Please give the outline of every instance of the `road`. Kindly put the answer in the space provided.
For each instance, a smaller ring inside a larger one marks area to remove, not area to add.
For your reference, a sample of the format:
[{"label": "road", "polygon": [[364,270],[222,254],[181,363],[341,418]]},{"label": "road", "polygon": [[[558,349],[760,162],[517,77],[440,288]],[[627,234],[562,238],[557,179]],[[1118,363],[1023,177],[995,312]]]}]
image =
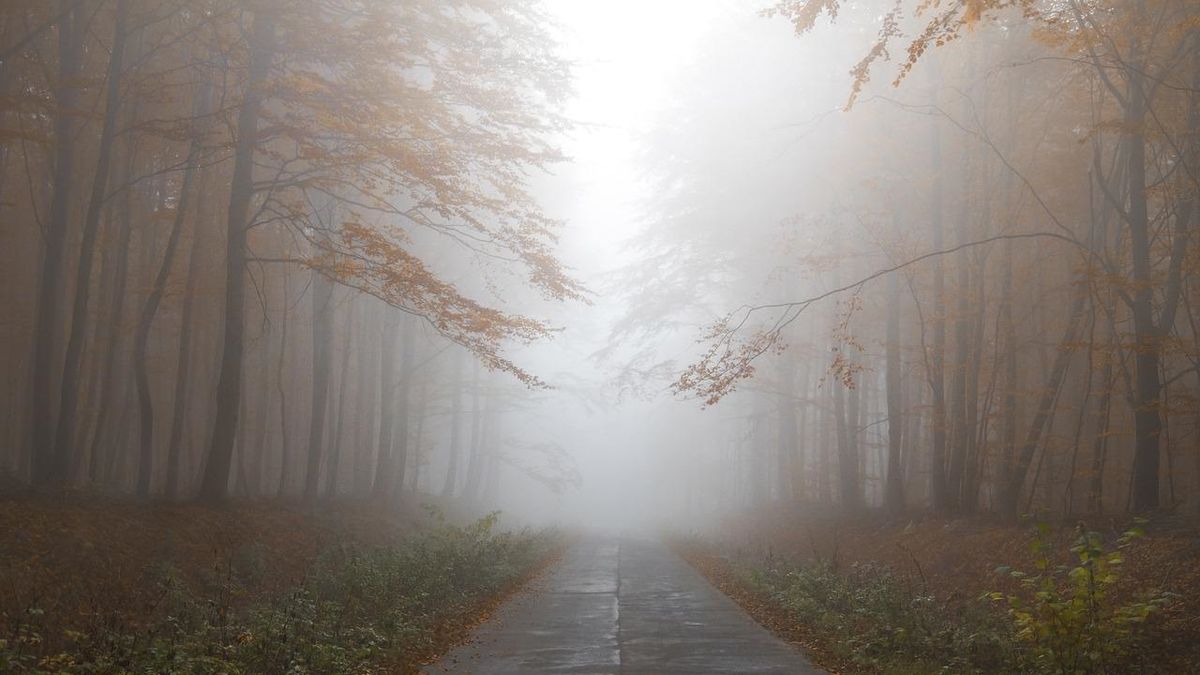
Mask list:
[{"label": "road", "polygon": [[799,650],[768,633],[661,542],[628,538],[624,539],[585,539],[573,545],[555,568],[504,605],[472,638],[425,672],[432,673],[506,674],[551,673],[786,673],[796,675],[822,672],[813,667]]}]

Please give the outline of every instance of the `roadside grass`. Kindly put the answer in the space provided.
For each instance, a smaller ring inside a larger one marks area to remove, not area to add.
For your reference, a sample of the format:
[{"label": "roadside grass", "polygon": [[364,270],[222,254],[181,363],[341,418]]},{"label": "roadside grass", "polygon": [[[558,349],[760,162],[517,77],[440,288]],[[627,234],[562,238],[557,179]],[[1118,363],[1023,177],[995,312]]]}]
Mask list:
[{"label": "roadside grass", "polygon": [[818,664],[835,672],[905,674],[930,673],[1088,673],[1171,672],[1146,660],[1153,651],[1142,648],[1156,639],[1158,614],[1174,600],[1171,594],[1148,588],[1122,593],[1114,592],[1121,577],[1125,550],[1135,545],[1141,528],[1134,528],[1114,539],[1081,529],[1066,551],[1058,551],[1047,526],[1039,526],[1030,544],[1036,563],[1027,571],[998,566],[994,574],[995,590],[965,601],[950,602],[927,582],[918,565],[916,575],[900,575],[887,567],[869,562],[839,565],[836,559],[796,560],[769,554],[748,555],[735,551],[732,555],[710,542],[694,539],[680,541],[676,547],[694,566],[768,628],[807,649]]},{"label": "roadside grass", "polygon": [[382,547],[343,542],[318,554],[301,581],[280,593],[256,593],[274,574],[261,548],[243,547],[201,574],[198,584],[169,562],[158,564],[147,574],[154,600],[139,612],[122,611],[100,612],[82,626],[76,617],[57,616],[37,606],[5,608],[0,620],[0,673],[342,673],[409,672],[455,642],[500,597],[519,586],[553,557],[563,542],[554,531],[497,532],[495,513],[463,527],[441,523]]}]

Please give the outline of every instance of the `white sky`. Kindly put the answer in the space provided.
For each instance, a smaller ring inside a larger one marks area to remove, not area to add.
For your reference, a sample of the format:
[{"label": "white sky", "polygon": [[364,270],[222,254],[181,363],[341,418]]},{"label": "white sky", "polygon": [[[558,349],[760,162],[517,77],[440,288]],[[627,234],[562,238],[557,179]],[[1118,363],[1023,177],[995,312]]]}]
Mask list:
[{"label": "white sky", "polygon": [[562,496],[553,513],[546,513],[544,497],[532,496],[525,513],[520,505],[506,505],[507,510],[525,518],[550,518],[615,527],[642,521],[640,511],[656,491],[653,453],[645,424],[654,407],[641,401],[590,414],[563,387],[562,374],[589,387],[604,387],[604,374],[589,355],[604,345],[611,321],[623,311],[618,300],[603,293],[603,275],[623,263],[621,246],[642,226],[637,215],[646,196],[637,154],[640,138],[668,104],[673,79],[698,51],[725,0],[611,0],[604,2],[577,0],[547,0],[561,26],[563,54],[574,63],[574,97],[566,113],[579,125],[561,147],[571,159],[535,187],[551,215],[566,221],[560,249],[565,262],[597,295],[592,306],[563,305],[556,323],[566,329],[552,341],[526,349],[516,359],[559,387],[522,421],[522,434],[545,435],[566,448],[577,462],[585,483],[581,489]]},{"label": "white sky", "polygon": [[576,96],[568,108],[568,115],[580,124],[563,148],[573,160],[566,170],[574,178],[568,204],[556,199],[570,230],[566,247],[587,252],[579,262],[585,275],[610,268],[619,261],[619,243],[635,234],[637,204],[644,196],[635,154],[639,134],[645,131],[668,101],[673,76],[693,57],[723,4],[721,0],[610,0],[603,2],[579,0],[551,0],[547,3],[563,27],[562,48],[566,57],[574,62]]}]

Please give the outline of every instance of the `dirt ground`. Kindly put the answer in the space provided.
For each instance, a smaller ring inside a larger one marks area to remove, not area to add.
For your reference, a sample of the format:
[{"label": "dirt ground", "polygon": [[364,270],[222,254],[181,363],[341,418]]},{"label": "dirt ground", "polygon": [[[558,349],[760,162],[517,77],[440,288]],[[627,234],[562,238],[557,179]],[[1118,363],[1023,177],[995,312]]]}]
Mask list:
[{"label": "dirt ground", "polygon": [[[821,508],[799,506],[773,507],[742,513],[719,524],[712,532],[738,534],[718,536],[724,550],[733,555],[761,556],[776,555],[802,559],[819,558],[839,566],[868,562],[885,566],[929,590],[945,604],[976,603],[984,592],[1013,590],[1010,578],[995,571],[1000,566],[1032,571],[1034,555],[1030,547],[1034,533],[1033,525],[974,518],[951,519],[928,517],[892,519],[871,515],[848,517]],[[1118,595],[1130,595],[1157,588],[1178,596],[1155,621],[1156,637],[1147,647],[1156,653],[1152,661],[1167,665],[1167,672],[1194,672],[1200,661],[1200,521],[1165,513],[1150,519],[1144,536],[1127,549]],[[1110,542],[1133,524],[1131,518],[1094,519],[1088,522],[1058,518],[1050,521],[1055,551],[1063,563],[1072,562],[1069,550],[1080,526],[1103,533]],[[780,618],[758,607],[759,619],[789,639],[805,644],[803,627],[780,626]],[[693,562],[736,597],[737,593],[714,559],[693,558]],[[742,597],[743,604],[754,604],[754,598]]]},{"label": "dirt ground", "polygon": [[221,506],[158,503],[144,504],[85,496],[46,497],[0,496],[0,631],[5,630],[6,617],[17,617],[34,608],[65,630],[94,628],[97,622],[121,622],[136,626],[140,617],[153,615],[163,596],[162,576],[168,572],[203,595],[211,595],[231,574],[239,577],[231,604],[237,606],[291,588],[303,579],[319,552],[341,543],[384,546],[431,520],[418,504],[389,514],[375,505],[359,502],[323,503],[315,507],[294,503],[236,501]]}]

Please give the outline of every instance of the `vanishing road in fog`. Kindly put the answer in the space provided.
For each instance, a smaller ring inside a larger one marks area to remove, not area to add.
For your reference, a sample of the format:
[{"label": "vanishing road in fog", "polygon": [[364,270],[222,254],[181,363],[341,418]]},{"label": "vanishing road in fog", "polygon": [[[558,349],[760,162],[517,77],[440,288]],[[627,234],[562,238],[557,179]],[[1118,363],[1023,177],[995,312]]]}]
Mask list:
[{"label": "vanishing road in fog", "polygon": [[506,604],[494,617],[480,628],[473,640],[450,653],[430,671],[482,674],[544,672],[587,673],[819,673],[798,650],[768,633],[662,543],[637,539],[590,539],[577,542],[549,575]]}]

